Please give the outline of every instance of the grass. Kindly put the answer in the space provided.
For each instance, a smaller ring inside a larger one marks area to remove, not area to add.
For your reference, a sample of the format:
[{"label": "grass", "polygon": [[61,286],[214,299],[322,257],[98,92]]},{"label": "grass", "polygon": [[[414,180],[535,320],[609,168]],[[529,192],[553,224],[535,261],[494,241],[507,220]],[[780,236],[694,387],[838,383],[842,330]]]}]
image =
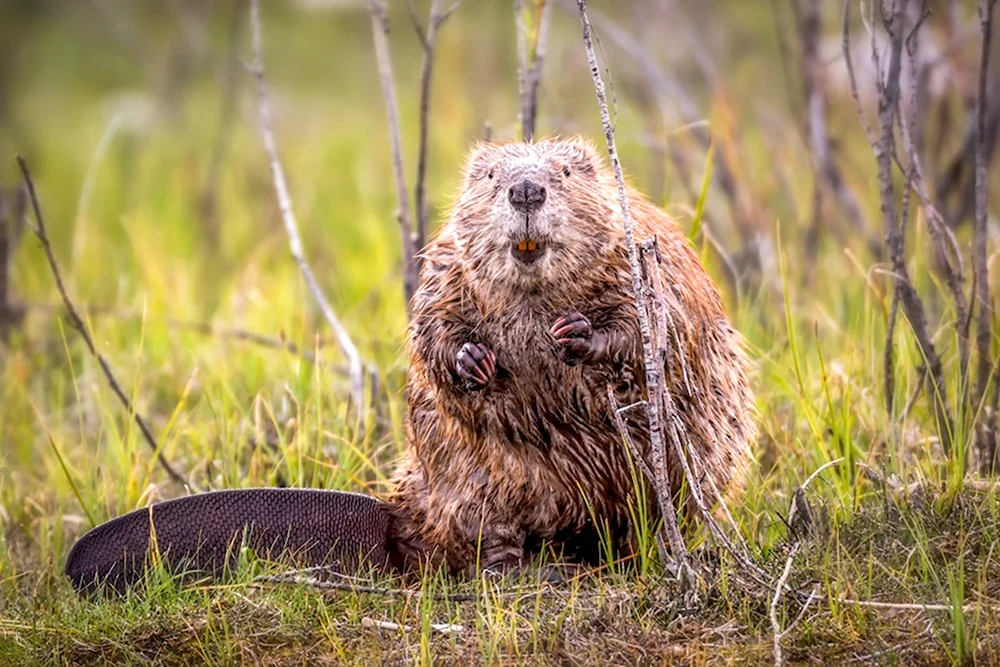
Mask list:
[{"label": "grass", "polygon": [[[149,61],[132,59],[91,20],[71,9],[32,26],[34,39],[21,43],[13,110],[19,132],[0,138],[7,182],[15,182],[14,150],[24,153],[34,170],[52,239],[73,299],[89,306],[95,341],[158,436],[163,453],[202,486],[229,488],[276,484],[381,492],[402,442],[405,317],[387,135],[364,12],[317,20],[289,9],[264,15],[265,56],[279,143],[309,260],[363,354],[380,371],[382,425],[362,433],[350,419],[342,364],[288,252],[256,127],[250,78],[244,78],[217,189],[218,227],[202,215],[201,198],[219,123],[220,92],[210,67],[183,83],[171,115],[156,97],[171,36],[169,20],[140,24]],[[417,597],[383,596],[255,584],[252,558],[225,584],[187,586],[153,575],[142,594],[100,604],[76,598],[60,571],[73,540],[91,526],[144,504],[184,493],[168,481],[76,335],[57,315],[58,296],[37,242],[23,241],[12,273],[16,295],[33,306],[0,358],[0,664],[645,663],[771,662],[770,593],[742,583],[731,560],[695,534],[693,552],[713,569],[693,607],[661,571],[647,518],[639,517],[647,548],[638,563],[617,563],[562,588],[541,590],[537,582],[453,581],[429,575]],[[707,178],[722,154],[732,159],[775,258],[759,281],[746,281],[738,299],[719,257],[704,246],[708,268],[723,287],[731,316],[751,346],[762,433],[750,488],[733,511],[758,561],[776,576],[790,548],[784,521],[793,492],[819,465],[844,456],[808,488],[818,528],[793,562],[791,585],[823,594],[782,642],[789,661],[924,663],[1000,662],[999,505],[996,492],[965,489],[962,465],[942,456],[926,399],[903,411],[919,380],[919,355],[902,317],[896,335],[894,420],[885,413],[881,368],[888,304],[887,283],[858,240],[823,236],[815,262],[798,252],[810,218],[811,164],[794,132],[773,133],[758,106],[789,117],[782,81],[777,80],[767,11],[733,2],[727,25],[748,55],[727,60],[717,92],[700,98],[717,137],[711,154],[697,153],[685,132],[669,138],[696,157],[689,191],[672,170],[665,181],[667,208],[693,236],[706,227],[730,249],[738,242],[724,198]],[[514,136],[517,111],[513,22],[508,12],[469,2],[441,29],[434,96],[429,191],[438,221],[456,188],[462,155],[490,119],[498,136]],[[555,11],[539,127],[600,136],[597,113],[574,21]],[[923,221],[911,220],[911,273],[934,307],[933,325],[951,378],[957,378],[957,350],[944,290],[931,272]],[[621,93],[630,62],[605,44],[618,87],[618,139],[626,172],[648,192],[660,187],[648,173],[641,115]],[[878,207],[872,158],[846,98],[834,100],[833,120],[852,185],[873,220]],[[409,168],[415,164],[417,44],[400,17],[392,38]],[[298,355],[170,325],[169,317],[281,336],[319,354],[317,365]],[[858,461],[921,487],[910,495],[895,493],[859,474]],[[949,606],[945,611],[871,609],[838,600],[842,598]],[[475,602],[438,601],[432,593],[478,592]],[[210,23],[212,41],[225,44],[225,16]],[[783,603],[778,616],[785,626],[799,613],[799,604]],[[460,624],[458,632],[439,632],[431,624]],[[391,621],[404,629],[372,628],[372,621]],[[966,447],[972,434],[960,429],[955,442]],[[107,151],[95,150],[108,131]]]}]

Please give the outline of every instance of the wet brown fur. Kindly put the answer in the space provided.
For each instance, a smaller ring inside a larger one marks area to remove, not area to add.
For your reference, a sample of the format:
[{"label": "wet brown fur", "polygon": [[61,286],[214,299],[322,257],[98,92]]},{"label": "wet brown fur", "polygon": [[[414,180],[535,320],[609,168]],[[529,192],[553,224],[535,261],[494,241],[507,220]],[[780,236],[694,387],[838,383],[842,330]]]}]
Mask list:
[{"label": "wet brown fur", "polygon": [[[605,386],[611,382],[621,406],[641,401],[644,390],[643,356],[616,184],[610,171],[590,144],[577,139],[480,145],[470,154],[460,194],[449,218],[425,250],[420,286],[413,299],[408,342],[409,355],[407,444],[389,500],[398,518],[395,537],[403,557],[442,559],[455,571],[518,563],[548,542],[570,560],[593,562],[601,553],[593,515],[609,529],[616,546],[627,551],[633,545],[629,509],[635,490],[627,456],[608,409]],[[659,246],[661,275],[690,383],[681,377],[681,358],[667,365],[669,386],[691,440],[715,485],[732,499],[742,488],[757,430],[742,338],[729,322],[718,291],[689,242],[670,217],[632,188],[628,194],[637,243],[655,235]],[[530,280],[512,269],[495,218],[505,168],[526,163],[547,186],[550,207],[549,260]],[[566,364],[550,331],[553,322],[570,311],[580,311],[611,341],[608,356],[598,363]],[[473,392],[456,376],[456,354],[466,342],[483,343],[496,354],[496,375],[485,389]],[[629,427],[645,453],[650,447],[642,409],[627,412]],[[682,483],[679,465],[669,465],[675,490]]]}]

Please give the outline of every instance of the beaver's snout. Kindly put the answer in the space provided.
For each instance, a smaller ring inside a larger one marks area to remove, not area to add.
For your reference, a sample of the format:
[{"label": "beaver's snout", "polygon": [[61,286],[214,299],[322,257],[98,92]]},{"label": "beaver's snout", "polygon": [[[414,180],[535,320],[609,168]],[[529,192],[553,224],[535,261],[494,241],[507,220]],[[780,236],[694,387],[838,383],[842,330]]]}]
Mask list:
[{"label": "beaver's snout", "polygon": [[529,214],[538,210],[546,200],[547,193],[545,188],[529,180],[525,179],[509,188],[508,193],[508,198],[512,206],[518,211],[522,213]]}]

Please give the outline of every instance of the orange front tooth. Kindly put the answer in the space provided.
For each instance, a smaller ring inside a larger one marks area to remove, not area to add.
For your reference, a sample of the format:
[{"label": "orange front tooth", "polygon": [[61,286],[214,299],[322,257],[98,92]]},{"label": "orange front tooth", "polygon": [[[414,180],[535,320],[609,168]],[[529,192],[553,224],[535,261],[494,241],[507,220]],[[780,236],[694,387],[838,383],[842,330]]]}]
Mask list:
[{"label": "orange front tooth", "polygon": [[526,251],[527,249],[527,243],[523,241],[522,241],[517,244],[518,251]]},{"label": "orange front tooth", "polygon": [[537,248],[537,244],[533,241],[528,241],[527,244],[527,249],[530,251],[535,251]]}]

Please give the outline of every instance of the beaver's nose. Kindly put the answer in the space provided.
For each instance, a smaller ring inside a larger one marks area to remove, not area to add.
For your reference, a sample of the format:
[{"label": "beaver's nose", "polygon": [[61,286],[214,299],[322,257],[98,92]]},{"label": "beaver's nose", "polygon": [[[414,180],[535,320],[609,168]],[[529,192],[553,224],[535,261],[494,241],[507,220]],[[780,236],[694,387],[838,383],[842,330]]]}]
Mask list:
[{"label": "beaver's nose", "polygon": [[508,195],[509,201],[515,209],[523,213],[530,213],[539,209],[546,199],[546,189],[529,180],[525,179],[509,188]]}]

